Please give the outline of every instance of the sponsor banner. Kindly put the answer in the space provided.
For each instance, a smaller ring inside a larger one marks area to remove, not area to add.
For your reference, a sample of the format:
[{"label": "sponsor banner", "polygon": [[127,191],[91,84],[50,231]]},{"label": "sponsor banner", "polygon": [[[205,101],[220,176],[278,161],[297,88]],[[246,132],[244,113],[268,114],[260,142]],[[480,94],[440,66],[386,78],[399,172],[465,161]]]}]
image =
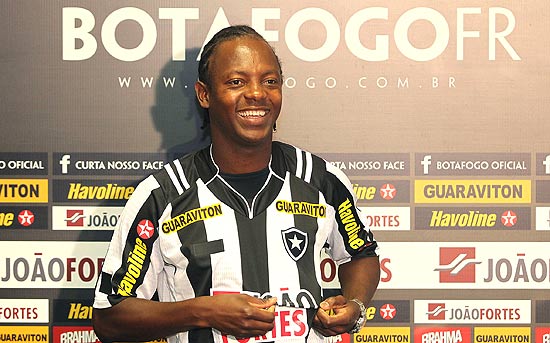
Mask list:
[{"label": "sponsor banner", "polygon": [[535,219],[536,223],[536,230],[546,231],[550,230],[550,207],[536,207]]},{"label": "sponsor banner", "polygon": [[383,342],[392,343],[411,342],[411,333],[409,327],[364,327],[357,333],[353,335],[353,343],[364,342]]},{"label": "sponsor banner", "polygon": [[410,222],[410,207],[370,207],[358,207],[361,211],[361,215],[365,220],[365,224],[372,230],[406,231],[411,229]]},{"label": "sponsor banner", "polygon": [[[379,289],[539,289],[547,289],[550,281],[550,253],[547,242],[384,242],[379,251],[380,256],[381,274]],[[323,252],[321,260],[321,274],[323,288],[335,290],[341,288],[337,277],[338,273],[336,264]]]},{"label": "sponsor banner", "polygon": [[531,207],[456,207],[452,208],[444,207],[415,207],[415,229],[446,229],[469,230],[503,230],[507,229],[520,230],[530,230],[531,226]]},{"label": "sponsor banner", "polygon": [[0,206],[0,229],[39,229],[44,230],[48,229],[48,208],[44,206]]},{"label": "sponsor banner", "polygon": [[31,153],[19,152],[15,153],[11,152],[0,152],[0,175],[48,175],[48,157],[47,153]]},{"label": "sponsor banner", "polygon": [[48,179],[0,179],[0,203],[48,203]]},{"label": "sponsor banner", "polygon": [[536,323],[550,323],[550,300],[537,300],[535,303]]},{"label": "sponsor banner", "polygon": [[550,153],[537,153],[536,156],[536,175],[541,176],[550,176]]},{"label": "sponsor banner", "polygon": [[443,327],[440,326],[436,327],[414,327],[414,342],[423,343],[472,343],[472,336],[470,327]]},{"label": "sponsor banner", "polygon": [[23,342],[27,343],[34,342],[50,342],[49,337],[49,326],[0,326],[0,341],[4,343],[8,343],[15,342],[19,343]]},{"label": "sponsor banner", "polygon": [[[100,341],[97,337],[94,331],[92,326],[54,326],[52,332],[53,330],[53,343],[100,343]],[[163,343],[168,341],[164,338],[146,342],[143,343]]]},{"label": "sponsor banner", "polygon": [[166,158],[165,154],[153,153],[53,153],[53,169],[54,175],[113,175],[117,176],[122,175],[128,175],[145,176],[162,169],[166,162]]},{"label": "sponsor banner", "polygon": [[62,180],[53,180],[53,201],[58,202],[100,203],[103,205],[124,205],[134,191],[136,186],[139,181],[135,180],[88,180],[84,181]]},{"label": "sponsor banner", "polygon": [[531,180],[415,180],[414,192],[415,203],[453,203],[476,204],[527,204],[531,203]]},{"label": "sponsor banner", "polygon": [[345,153],[339,154],[321,154],[319,155],[343,171],[347,176],[410,176],[410,159],[409,154],[391,154],[373,153],[367,154]]},{"label": "sponsor banner", "polygon": [[474,327],[474,342],[481,342],[485,343],[490,342],[501,342],[528,343],[532,342],[531,337],[531,327]]},{"label": "sponsor banner", "polygon": [[506,176],[531,175],[531,154],[527,153],[415,153],[415,176],[422,176],[495,176],[499,175]]},{"label": "sponsor banner", "polygon": [[52,206],[52,230],[112,230],[116,228],[123,209],[123,207],[107,206]]},{"label": "sponsor banner", "polygon": [[419,324],[525,324],[531,324],[531,300],[486,300],[478,299],[476,300],[414,300],[414,323]]},{"label": "sponsor banner", "polygon": [[550,327],[536,327],[535,330],[535,339],[534,343],[550,343]]},{"label": "sponsor banner", "polygon": [[52,241],[45,242],[37,241],[16,241],[4,242],[0,241],[0,250],[2,254],[0,258],[0,281],[3,288],[93,288],[101,269],[109,242],[86,242]]},{"label": "sponsor banner", "polygon": [[49,299],[0,299],[0,323],[49,323]]},{"label": "sponsor banner", "polygon": [[537,180],[536,183],[536,202],[539,203],[550,203],[550,180]]},{"label": "sponsor banner", "polygon": [[373,300],[366,306],[366,321],[374,323],[410,323],[410,301],[406,300]]},{"label": "sponsor banner", "polygon": [[89,343],[100,343],[100,341],[97,337],[94,331],[92,326],[54,326],[52,331],[53,337],[53,343],[80,343],[84,342]]},{"label": "sponsor banner", "polygon": [[91,297],[88,299],[53,299],[53,322],[56,323],[86,324],[87,325],[91,323],[93,308],[93,298]]},{"label": "sponsor banner", "polygon": [[379,180],[352,180],[353,190],[357,196],[358,204],[375,203],[387,204],[394,203],[410,203],[410,181],[400,180],[385,181]]}]

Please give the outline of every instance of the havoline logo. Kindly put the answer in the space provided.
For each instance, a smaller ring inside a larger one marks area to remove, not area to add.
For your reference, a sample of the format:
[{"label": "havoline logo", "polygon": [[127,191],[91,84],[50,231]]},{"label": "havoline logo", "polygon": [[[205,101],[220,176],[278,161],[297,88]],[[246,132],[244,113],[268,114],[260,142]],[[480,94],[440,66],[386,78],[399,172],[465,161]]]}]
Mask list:
[{"label": "havoline logo", "polygon": [[454,207],[456,208],[442,207],[429,208],[423,207],[416,207],[415,212],[416,229],[425,229],[429,228],[438,229],[456,229],[460,230],[471,229],[485,229],[502,230],[506,229],[523,230],[529,230],[531,226],[530,223],[531,207],[516,207],[512,208],[506,207]]},{"label": "havoline logo", "polygon": [[54,180],[54,202],[80,202],[78,203],[88,202],[101,203],[108,202],[108,204],[123,204],[128,200],[135,190],[135,185],[139,182],[132,180],[117,180],[114,182],[111,180],[96,180],[80,181],[58,180]]}]

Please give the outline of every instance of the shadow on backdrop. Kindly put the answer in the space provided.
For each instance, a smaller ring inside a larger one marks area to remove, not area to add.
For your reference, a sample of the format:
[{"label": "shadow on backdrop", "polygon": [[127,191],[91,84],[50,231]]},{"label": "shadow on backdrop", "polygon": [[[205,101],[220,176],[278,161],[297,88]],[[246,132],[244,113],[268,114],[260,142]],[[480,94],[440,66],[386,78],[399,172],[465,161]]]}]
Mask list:
[{"label": "shadow on backdrop", "polygon": [[[196,58],[200,50],[197,48],[186,50],[186,61],[168,61],[160,72],[155,87],[155,103],[151,108],[151,115],[156,130],[161,134],[162,140],[159,151],[166,152],[168,160],[177,158],[210,144],[210,133],[208,127],[202,128],[206,111],[200,107],[195,96],[194,85],[197,79],[198,75]],[[168,82],[175,79],[173,85]]]},{"label": "shadow on backdrop", "polygon": [[[166,162],[180,157],[210,144],[210,137],[209,126],[202,129],[206,111],[200,107],[195,97],[194,86],[198,74],[197,69],[198,63],[196,59],[200,49],[186,49],[187,61],[168,61],[159,72],[155,86],[155,102],[151,107],[150,112],[155,128],[160,134],[162,138],[161,145],[158,149],[164,156]],[[62,288],[48,290],[48,296],[53,298],[53,317],[52,322],[56,325],[76,325],[91,326],[92,307],[94,295],[94,289],[79,289]],[[77,241],[110,241],[113,231],[79,231]],[[112,202],[106,201],[95,204],[95,206],[113,206]],[[144,175],[140,178],[135,180],[133,186],[137,186],[138,182],[148,175]],[[71,313],[74,317],[68,318],[67,313]],[[173,79],[173,85],[168,81]],[[156,293],[153,299],[157,300]]]}]

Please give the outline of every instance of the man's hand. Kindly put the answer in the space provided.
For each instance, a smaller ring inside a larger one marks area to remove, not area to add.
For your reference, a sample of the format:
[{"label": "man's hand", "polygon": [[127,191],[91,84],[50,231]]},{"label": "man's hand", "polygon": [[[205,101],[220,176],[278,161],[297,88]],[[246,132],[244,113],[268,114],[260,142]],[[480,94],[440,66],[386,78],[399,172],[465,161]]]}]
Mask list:
[{"label": "man's hand", "polygon": [[265,334],[273,329],[275,316],[274,311],[277,299],[273,298],[265,300],[242,294],[223,294],[210,297],[204,297],[204,301],[208,301],[210,310],[204,319],[208,322],[208,326],[215,328],[224,334],[241,338],[265,335]]},{"label": "man's hand", "polygon": [[313,321],[313,328],[323,335],[326,336],[333,336],[345,333],[351,330],[360,314],[360,309],[358,304],[352,301],[348,301],[343,296],[339,295],[337,296],[328,298],[321,303],[319,308]]}]

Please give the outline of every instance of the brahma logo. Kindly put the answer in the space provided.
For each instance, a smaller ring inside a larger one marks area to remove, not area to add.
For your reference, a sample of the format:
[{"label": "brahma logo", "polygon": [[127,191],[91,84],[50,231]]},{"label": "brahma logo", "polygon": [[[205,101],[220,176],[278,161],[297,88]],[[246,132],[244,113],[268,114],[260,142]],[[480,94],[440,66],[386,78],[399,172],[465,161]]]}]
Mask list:
[{"label": "brahma logo", "polygon": [[447,310],[445,308],[445,303],[429,303],[428,306],[428,312],[426,312],[428,315],[428,320],[444,320],[446,319],[445,314]]},{"label": "brahma logo", "polygon": [[475,260],[475,248],[452,248],[440,248],[439,260],[440,264],[434,271],[439,271],[439,283],[475,283],[476,275],[475,265],[482,262]]},{"label": "brahma logo", "polygon": [[414,331],[414,342],[431,343],[468,343],[472,342],[471,337],[471,329],[468,327],[416,327]]}]

